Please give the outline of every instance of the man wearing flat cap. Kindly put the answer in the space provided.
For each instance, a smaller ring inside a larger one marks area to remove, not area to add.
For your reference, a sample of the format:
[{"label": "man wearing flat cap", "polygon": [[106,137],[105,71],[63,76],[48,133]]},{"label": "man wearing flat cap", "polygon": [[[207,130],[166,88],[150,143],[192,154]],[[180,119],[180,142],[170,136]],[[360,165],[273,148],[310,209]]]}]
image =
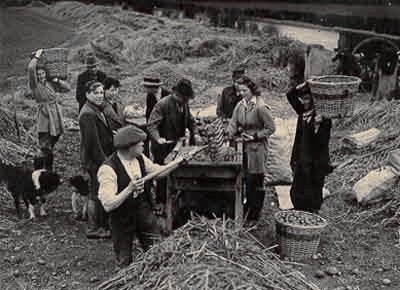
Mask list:
[{"label": "man wearing flat cap", "polygon": [[175,169],[179,163],[183,161],[181,157],[165,166],[161,166],[154,163],[143,154],[143,146],[147,136],[145,132],[135,126],[127,126],[118,130],[114,138],[114,146],[116,150],[102,165],[98,170],[99,192],[99,198],[105,210],[109,212],[113,245],[119,267],[124,267],[128,265],[132,262],[132,245],[134,236],[137,236],[144,250],[146,250],[153,244],[155,239],[160,238],[162,231],[153,212],[154,201],[147,187],[141,178],[151,173],[158,171],[164,171],[159,177],[165,176]]},{"label": "man wearing flat cap", "polygon": [[[163,164],[164,160],[174,147],[180,138],[185,136],[186,129],[189,129],[190,133],[189,145],[193,145],[201,140],[200,136],[197,134],[197,130],[194,119],[190,111],[188,100],[194,98],[194,93],[191,82],[186,79],[180,79],[174,88],[172,94],[161,99],[154,107],[150,115],[147,128],[151,139],[151,150],[155,163]],[[160,203],[165,203],[166,185],[166,179],[157,181],[157,192]]]},{"label": "man wearing flat cap", "polygon": [[[170,94],[170,92],[162,87],[161,76],[157,73],[150,73],[145,75],[142,83],[146,92],[146,111],[145,115],[146,119],[146,122],[148,122],[151,113],[156,103],[166,96]],[[150,158],[150,149],[149,138],[145,142],[144,154]]]},{"label": "man wearing flat cap", "polygon": [[217,103],[217,116],[224,119],[228,119],[232,118],[233,110],[237,104],[242,98],[238,92],[237,87],[236,81],[246,74],[244,66],[237,66],[232,73],[232,81],[233,81],[232,85],[227,87],[223,89],[222,94],[218,96]]},{"label": "man wearing flat cap", "polygon": [[96,81],[104,84],[105,79],[107,77],[105,73],[97,69],[99,63],[94,53],[92,51],[86,55],[86,64],[87,70],[78,75],[77,81],[76,92],[76,99],[79,105],[79,113],[86,101],[86,93],[88,89],[87,84],[92,81]]}]

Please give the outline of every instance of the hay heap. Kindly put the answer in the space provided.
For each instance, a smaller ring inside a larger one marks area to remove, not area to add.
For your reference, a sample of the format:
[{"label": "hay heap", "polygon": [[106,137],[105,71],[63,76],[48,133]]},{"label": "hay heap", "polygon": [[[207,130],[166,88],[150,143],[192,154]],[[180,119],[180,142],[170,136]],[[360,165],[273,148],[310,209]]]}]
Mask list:
[{"label": "hay heap", "polygon": [[319,288],[311,283],[301,274],[284,263],[274,254],[259,242],[245,229],[232,230],[233,221],[211,220],[195,218],[161,243],[155,245],[148,251],[138,256],[130,266],[122,270],[114,277],[98,286],[97,290],[155,289],[159,290],[166,289],[258,289],[304,290],[309,289],[317,290]]},{"label": "hay heap", "polygon": [[400,127],[396,125],[400,122],[400,101],[378,103],[373,106],[369,105],[363,105],[357,110],[352,118],[342,120],[337,126],[337,131],[341,132],[343,136],[350,133],[360,132],[375,127],[381,130],[381,134],[376,143],[369,145],[364,151],[357,153],[348,152],[342,142],[334,143],[336,147],[331,149],[331,154],[332,160],[340,163],[352,158],[354,161],[340,169],[335,170],[329,177],[331,181],[331,186],[337,190],[341,189],[345,192],[351,189],[355,183],[372,170],[379,168],[386,163],[389,151],[400,147]]}]

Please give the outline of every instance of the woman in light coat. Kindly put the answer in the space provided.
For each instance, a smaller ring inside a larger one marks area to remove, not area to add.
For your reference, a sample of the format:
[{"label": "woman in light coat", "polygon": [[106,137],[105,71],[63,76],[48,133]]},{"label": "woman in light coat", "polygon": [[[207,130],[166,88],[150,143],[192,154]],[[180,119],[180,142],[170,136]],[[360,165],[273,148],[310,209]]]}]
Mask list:
[{"label": "woman in light coat", "polygon": [[44,66],[38,64],[38,60],[40,59],[43,50],[39,49],[35,53],[28,66],[28,75],[29,85],[34,98],[39,106],[37,116],[37,129],[40,149],[42,154],[41,159],[44,162],[40,165],[48,170],[52,170],[53,160],[53,153],[54,147],[62,133],[64,132],[63,117],[61,107],[58,102],[58,92],[66,92],[70,90],[69,84],[65,81],[56,78],[48,79],[47,71]]},{"label": "woman in light coat", "polygon": [[232,118],[228,126],[228,132],[231,137],[240,136],[244,142],[244,160],[243,164],[246,172],[246,192],[247,202],[245,205],[245,214],[249,221],[257,221],[263,206],[265,194],[264,184],[265,162],[266,162],[268,138],[275,130],[274,122],[271,116],[269,107],[265,104],[255,83],[249,77],[244,76],[237,81],[238,85],[238,92],[243,98],[236,106],[233,112]]}]

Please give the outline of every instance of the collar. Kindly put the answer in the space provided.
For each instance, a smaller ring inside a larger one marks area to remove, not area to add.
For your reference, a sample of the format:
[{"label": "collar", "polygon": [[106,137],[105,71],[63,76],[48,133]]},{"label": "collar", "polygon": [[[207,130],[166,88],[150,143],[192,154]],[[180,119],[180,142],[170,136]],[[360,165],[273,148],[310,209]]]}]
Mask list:
[{"label": "collar", "polygon": [[131,163],[137,160],[137,158],[129,159],[128,159],[122,155],[118,150],[117,153],[118,158],[122,161],[120,162]]},{"label": "collar", "polygon": [[251,105],[256,105],[257,99],[256,95],[255,97],[254,95],[248,102],[244,97],[240,102],[243,106],[247,108],[248,107],[253,106]]},{"label": "collar", "polygon": [[183,104],[184,106],[184,103],[182,99],[180,98],[174,93],[172,96],[173,100],[178,104],[182,106]]},{"label": "collar", "polygon": [[93,109],[96,113],[100,113],[99,114],[103,112],[104,107],[103,106],[99,106],[93,103],[88,100],[86,101],[88,105],[91,109]]}]

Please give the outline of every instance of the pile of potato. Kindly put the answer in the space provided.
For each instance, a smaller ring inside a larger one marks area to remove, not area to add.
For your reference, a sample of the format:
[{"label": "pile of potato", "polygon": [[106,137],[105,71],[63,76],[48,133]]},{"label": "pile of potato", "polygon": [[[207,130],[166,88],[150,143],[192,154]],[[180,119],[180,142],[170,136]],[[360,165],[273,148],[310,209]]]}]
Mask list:
[{"label": "pile of potato", "polygon": [[307,213],[309,212],[298,211],[292,210],[294,211],[283,211],[276,215],[276,220],[281,223],[286,224],[297,226],[321,226],[326,225],[326,221],[321,217],[315,214]]}]

